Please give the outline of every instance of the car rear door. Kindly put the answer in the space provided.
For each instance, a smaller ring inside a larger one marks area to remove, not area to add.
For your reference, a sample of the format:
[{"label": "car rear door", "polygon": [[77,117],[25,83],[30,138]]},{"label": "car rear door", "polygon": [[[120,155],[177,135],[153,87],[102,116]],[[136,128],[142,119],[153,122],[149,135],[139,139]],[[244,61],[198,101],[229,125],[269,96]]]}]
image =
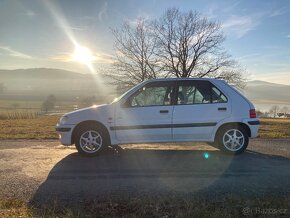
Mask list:
[{"label": "car rear door", "polygon": [[218,122],[230,116],[231,112],[230,102],[224,93],[223,93],[215,86],[209,81],[204,80],[188,80],[184,81],[177,81],[176,95],[177,97],[175,103],[173,114],[173,139],[176,140],[188,141],[192,140],[203,141],[210,139],[214,128]]}]

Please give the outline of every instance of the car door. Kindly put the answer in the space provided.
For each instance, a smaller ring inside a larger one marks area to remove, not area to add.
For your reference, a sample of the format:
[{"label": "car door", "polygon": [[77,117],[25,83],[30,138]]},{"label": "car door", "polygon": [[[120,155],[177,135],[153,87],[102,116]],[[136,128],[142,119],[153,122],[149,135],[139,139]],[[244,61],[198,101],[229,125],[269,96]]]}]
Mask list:
[{"label": "car door", "polygon": [[116,109],[116,118],[114,130],[115,130],[117,139],[122,143],[136,143],[157,141],[168,141],[172,140],[172,133],[171,129],[173,108],[172,101],[174,85],[175,83],[171,81],[159,82],[154,81],[147,84],[131,95],[126,101],[126,102]]},{"label": "car door", "polygon": [[205,141],[211,138],[212,133],[214,128],[218,122],[230,116],[231,110],[229,99],[215,86],[209,81],[202,80],[188,80],[184,81],[180,81],[177,83],[176,94],[176,99],[173,114],[173,140],[192,141],[190,140],[199,141]]}]

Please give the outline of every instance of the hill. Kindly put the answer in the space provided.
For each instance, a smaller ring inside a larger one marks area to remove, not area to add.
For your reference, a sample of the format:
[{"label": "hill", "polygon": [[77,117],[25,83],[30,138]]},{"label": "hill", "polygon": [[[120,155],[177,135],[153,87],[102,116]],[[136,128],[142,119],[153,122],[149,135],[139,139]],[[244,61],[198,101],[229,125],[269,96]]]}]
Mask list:
[{"label": "hill", "polygon": [[60,69],[42,68],[33,68],[29,69],[25,69],[7,70],[0,70],[0,76],[1,80],[20,79],[27,79],[25,78],[34,79],[66,79],[70,78],[71,79],[75,79],[86,78],[88,74],[83,74],[65,70]]},{"label": "hill", "polygon": [[[58,96],[66,96],[70,97],[83,96],[97,96],[101,97],[109,94],[115,93],[115,88],[102,84],[104,83],[102,79],[98,79],[96,75],[85,74],[59,69],[36,68],[34,69],[1,70],[0,71],[0,83],[4,83],[7,89],[4,94],[2,94],[0,100],[17,98],[15,99],[25,99],[25,96],[30,96],[30,98],[36,98],[41,99],[49,94],[54,94]],[[259,108],[267,109],[274,104],[281,105],[290,105],[290,86],[256,80],[254,81],[249,81],[246,87],[242,92],[246,96]]]},{"label": "hill", "polygon": [[50,92],[79,90],[91,90],[98,91],[101,85],[97,83],[95,75],[87,74],[83,74],[65,70],[59,69],[37,68],[32,69],[28,69],[6,70],[0,70],[0,82],[4,84],[8,92],[13,91],[25,91]]},{"label": "hill", "polygon": [[78,73],[70,71],[59,69],[36,68],[34,69],[1,70],[0,71],[0,83],[4,84],[5,88],[4,92],[0,96],[0,103],[5,104],[11,104],[14,102],[26,102],[39,101],[43,101],[48,95],[53,94],[57,97],[58,100],[63,101],[67,100],[74,101],[77,99],[94,96],[98,99],[113,99],[115,96],[115,89],[106,85],[95,75]]},{"label": "hill", "polygon": [[290,87],[289,85],[285,85],[267,82],[257,80],[248,82],[246,87],[244,91],[243,91],[245,95],[255,103],[258,104],[289,104],[290,106]]}]

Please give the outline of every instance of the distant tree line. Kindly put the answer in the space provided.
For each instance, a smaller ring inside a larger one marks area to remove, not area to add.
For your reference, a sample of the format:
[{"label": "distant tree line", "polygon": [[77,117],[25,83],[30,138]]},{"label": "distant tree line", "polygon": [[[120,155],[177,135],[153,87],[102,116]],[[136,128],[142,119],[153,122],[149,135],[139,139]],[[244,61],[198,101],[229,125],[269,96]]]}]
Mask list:
[{"label": "distant tree line", "polygon": [[264,112],[263,112],[259,110],[257,110],[257,113],[258,117],[269,117],[278,118],[276,117],[283,118],[290,118],[290,110],[288,106],[285,106],[281,107],[277,105],[273,105],[268,111]]}]

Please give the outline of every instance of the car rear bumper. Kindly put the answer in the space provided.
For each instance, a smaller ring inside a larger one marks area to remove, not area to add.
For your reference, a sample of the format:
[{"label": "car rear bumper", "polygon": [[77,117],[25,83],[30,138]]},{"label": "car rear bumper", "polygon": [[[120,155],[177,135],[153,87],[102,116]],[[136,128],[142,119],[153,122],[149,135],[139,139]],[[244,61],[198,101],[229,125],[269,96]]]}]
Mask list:
[{"label": "car rear bumper", "polygon": [[248,124],[252,126],[255,125],[260,125],[260,121],[258,120],[254,121],[248,121]]},{"label": "car rear bumper", "polygon": [[258,133],[260,125],[260,121],[257,119],[247,119],[242,122],[246,123],[248,125],[251,131],[251,138],[254,138],[258,136]]},{"label": "car rear bumper", "polygon": [[59,141],[60,139],[61,144],[66,145],[71,145],[72,143],[71,139],[73,128],[75,126],[71,125],[65,125],[61,126],[56,126],[56,130],[59,136]]}]

